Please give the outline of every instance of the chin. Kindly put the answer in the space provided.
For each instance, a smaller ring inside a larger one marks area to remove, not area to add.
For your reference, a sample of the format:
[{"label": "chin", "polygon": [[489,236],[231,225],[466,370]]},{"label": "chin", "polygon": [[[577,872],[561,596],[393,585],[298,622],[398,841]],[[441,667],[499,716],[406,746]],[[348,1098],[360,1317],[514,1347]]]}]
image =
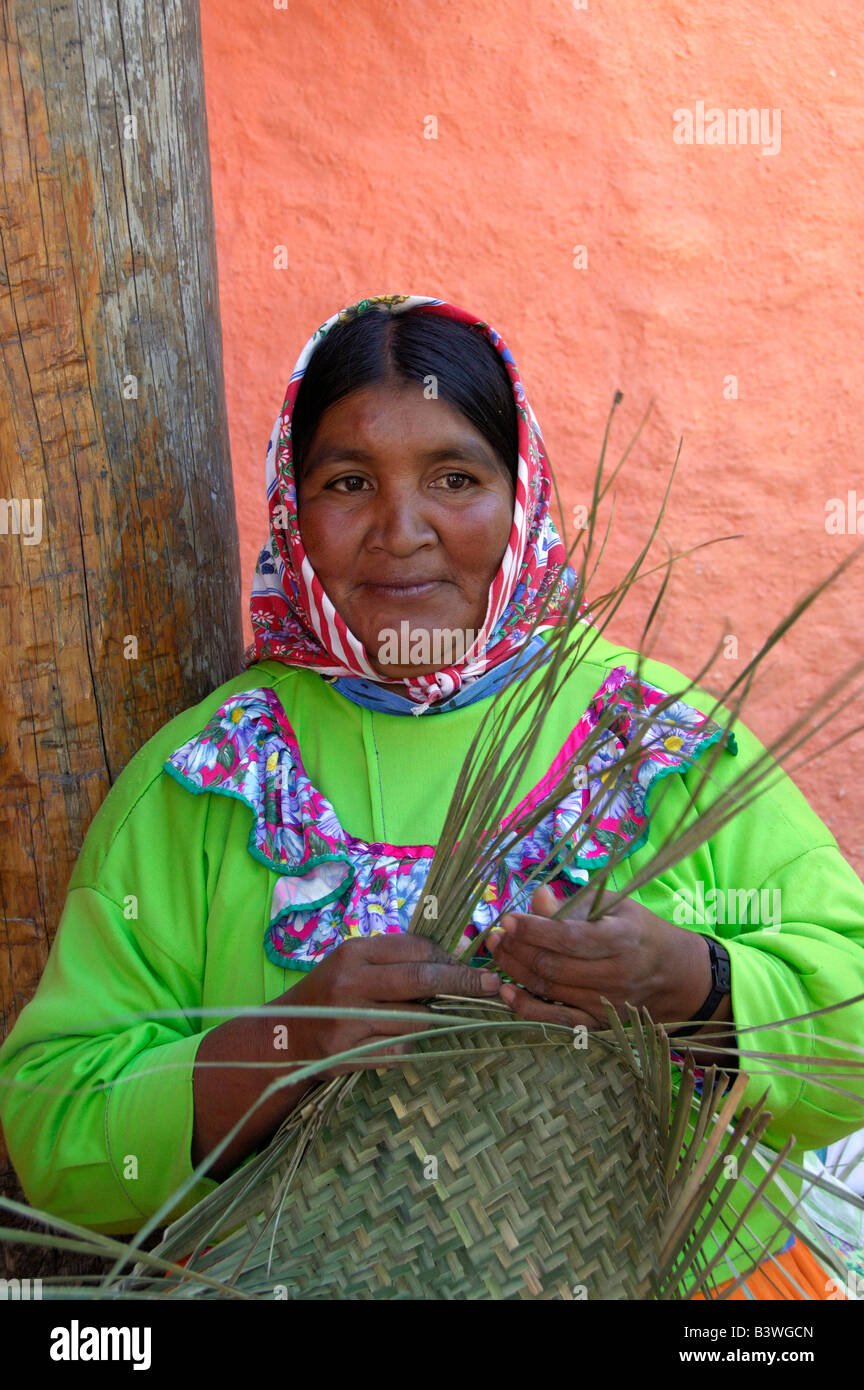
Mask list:
[{"label": "chin", "polygon": [[[477,639],[476,630],[447,625],[411,625],[409,620],[403,619],[377,631],[374,638],[375,646],[365,645],[376,670],[386,678],[390,676],[397,679],[431,673],[446,668],[460,665],[465,659],[467,652]],[[387,637],[382,639],[380,634],[386,631]]]}]

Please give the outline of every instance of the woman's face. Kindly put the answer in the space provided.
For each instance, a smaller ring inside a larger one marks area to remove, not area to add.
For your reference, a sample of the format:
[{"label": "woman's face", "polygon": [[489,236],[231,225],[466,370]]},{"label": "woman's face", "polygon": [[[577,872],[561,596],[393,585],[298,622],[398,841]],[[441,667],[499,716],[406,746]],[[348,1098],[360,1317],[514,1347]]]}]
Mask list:
[{"label": "woman's face", "polygon": [[485,618],[489,588],[504,554],[512,522],[514,495],[510,475],[489,443],[461,412],[441,398],[427,399],[418,383],[363,388],[334,404],[323,414],[307,451],[297,489],[300,534],[307,556],[326,592],[348,627],[363,643],[377,672],[394,679],[433,671],[462,656]]}]

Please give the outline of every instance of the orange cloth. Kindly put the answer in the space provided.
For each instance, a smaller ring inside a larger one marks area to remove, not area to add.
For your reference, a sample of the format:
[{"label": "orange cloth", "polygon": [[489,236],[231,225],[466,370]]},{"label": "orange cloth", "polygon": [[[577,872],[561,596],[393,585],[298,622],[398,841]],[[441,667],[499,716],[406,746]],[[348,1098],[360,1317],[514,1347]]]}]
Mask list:
[{"label": "orange cloth", "polygon": [[[797,1240],[790,1248],[777,1256],[762,1261],[746,1282],[751,1297],[757,1300],[812,1300],[845,1299],[847,1294],[838,1292],[835,1276],[825,1270],[806,1245]],[[728,1301],[747,1300],[748,1296],[743,1285],[730,1295]],[[735,1280],[729,1280],[718,1286],[717,1293],[722,1294]],[[704,1294],[698,1293],[693,1296],[694,1300],[704,1300]]]}]

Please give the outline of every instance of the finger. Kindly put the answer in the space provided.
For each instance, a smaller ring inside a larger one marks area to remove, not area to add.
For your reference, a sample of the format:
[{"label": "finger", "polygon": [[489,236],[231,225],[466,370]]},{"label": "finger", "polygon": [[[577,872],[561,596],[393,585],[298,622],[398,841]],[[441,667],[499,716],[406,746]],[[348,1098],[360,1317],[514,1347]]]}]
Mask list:
[{"label": "finger", "polygon": [[497,994],[499,979],[494,971],[478,969],[458,962],[436,942],[406,933],[384,933],[368,938],[354,938],[341,944],[336,951],[352,951],[374,981],[371,987],[364,982],[362,991],[368,999],[385,1004],[428,998],[440,993],[471,997],[491,997]]},{"label": "finger", "polygon": [[377,1001],[394,1003],[398,1001],[424,999],[440,994],[462,996],[473,998],[492,997],[497,994],[500,980],[496,972],[471,967],[455,962],[452,957],[445,956],[446,963],[416,960],[385,966],[376,972],[374,991]]},{"label": "finger", "polygon": [[581,960],[606,959],[621,952],[621,925],[612,916],[593,923],[582,919],[563,918],[557,919],[531,914],[506,914],[499,929],[494,929],[487,940],[491,948],[505,937],[513,943],[544,948]]},{"label": "finger", "polygon": [[436,941],[409,933],[401,932],[383,932],[370,937],[354,937],[340,944],[337,950],[351,950],[361,958],[377,965],[399,964],[412,961],[439,962],[449,962],[453,959]]},{"label": "finger", "polygon": [[527,911],[518,912],[511,908],[505,915],[504,919],[512,925],[516,916],[534,916],[544,918],[559,919],[559,912],[563,907],[570,920],[585,920],[585,916],[591,905],[591,898],[582,891],[564,896],[558,896],[549,883],[535,889],[532,893]]},{"label": "finger", "polygon": [[534,891],[530,901],[530,905],[532,914],[543,917],[550,917],[558,910],[559,900],[548,885],[543,885]]},{"label": "finger", "polygon": [[502,989],[502,996],[515,1014],[529,1021],[563,1024],[571,1028],[576,1026],[595,1028],[601,1026],[591,1014],[557,1003],[549,1003],[538,999],[527,990],[505,985]]},{"label": "finger", "polygon": [[607,962],[588,962],[569,959],[557,953],[529,948],[511,948],[506,936],[494,950],[495,962],[503,974],[507,975],[540,998],[550,998],[575,1007],[584,1008],[587,1000],[593,1003],[597,996],[604,994],[610,997],[617,990]]}]

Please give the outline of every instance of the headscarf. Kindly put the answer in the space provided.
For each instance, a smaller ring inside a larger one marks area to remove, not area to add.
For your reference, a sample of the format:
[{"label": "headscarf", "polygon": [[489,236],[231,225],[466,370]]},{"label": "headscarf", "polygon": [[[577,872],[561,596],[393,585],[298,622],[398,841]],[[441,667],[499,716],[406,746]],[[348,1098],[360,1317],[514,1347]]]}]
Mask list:
[{"label": "headscarf", "polygon": [[535,633],[561,622],[576,579],[549,511],[553,484],[540,430],[510,351],[496,330],[469,312],[441,300],[419,296],[387,295],[364,299],[333,315],[308,339],[291,374],[284,402],[271,434],[266,457],[266,489],[269,518],[269,541],[260,553],[254,575],[250,608],[254,640],[243,655],[245,667],[265,658],[311,669],[328,678],[359,677],[375,682],[394,682],[376,671],[362,642],[351,632],[325,592],[306,555],[300,534],[291,446],[291,414],[309,358],[334,325],[374,308],[394,314],[409,312],[434,313],[478,328],[501,356],[512,383],[518,421],[518,461],[513,518],[506,550],[489,590],[486,614],[478,637],[459,662],[433,673],[415,675],[398,682],[419,713],[449,698],[513,656],[526,644],[540,608],[547,606]]}]

